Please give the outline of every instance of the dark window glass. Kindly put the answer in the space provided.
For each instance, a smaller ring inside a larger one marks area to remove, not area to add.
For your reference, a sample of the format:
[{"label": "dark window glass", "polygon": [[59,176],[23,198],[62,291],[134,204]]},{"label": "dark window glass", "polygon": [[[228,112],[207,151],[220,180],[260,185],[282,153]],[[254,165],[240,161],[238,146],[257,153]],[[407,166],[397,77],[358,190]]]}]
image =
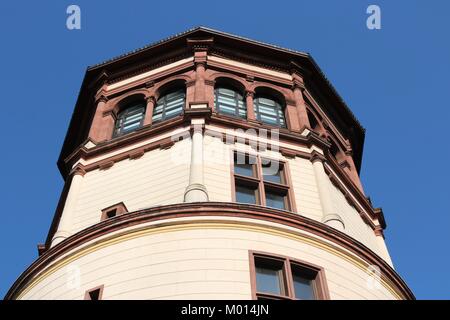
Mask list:
[{"label": "dark window glass", "polygon": [[91,291],[88,293],[89,295],[90,300],[99,300],[100,296],[100,289],[96,289],[96,290]]},{"label": "dark window glass", "polygon": [[230,88],[220,87],[215,89],[215,109],[220,113],[234,116],[244,118],[248,117],[247,116],[246,106],[242,95],[238,92]]},{"label": "dark window glass", "polygon": [[276,265],[272,265],[256,260],[256,267],[255,265],[256,273],[256,282],[257,292],[262,293],[267,293],[279,295],[283,295],[283,279],[282,264]]},{"label": "dark window glass", "polygon": [[269,207],[286,210],[285,201],[285,196],[275,192],[266,188],[265,190],[266,202],[266,206]]},{"label": "dark window glass", "polygon": [[236,155],[235,153],[234,168],[234,173],[240,175],[247,176],[251,177],[254,176],[254,165],[257,161],[252,157],[247,156],[249,155],[245,155],[238,153]]},{"label": "dark window glass", "polygon": [[256,189],[251,187],[246,186],[236,185],[236,202],[243,203],[256,204]]},{"label": "dark window glass", "polygon": [[138,103],[131,104],[119,113],[115,125],[114,136],[119,136],[133,131],[141,127],[143,123],[145,111],[145,104],[142,102],[136,102]]},{"label": "dark window glass", "polygon": [[278,183],[284,183],[283,179],[282,178],[280,165],[279,163],[274,161],[271,161],[267,163],[262,163],[262,169],[264,180],[267,181]]},{"label": "dark window glass", "polygon": [[159,98],[154,109],[152,118],[152,122],[156,122],[172,118],[182,113],[185,103],[185,93],[184,89],[178,89],[168,93],[164,95]]},{"label": "dark window glass", "polygon": [[314,281],[312,277],[303,273],[304,272],[298,271],[294,266],[293,269],[293,279],[295,298],[301,300],[315,300],[314,285]]},{"label": "dark window glass", "polygon": [[117,212],[117,211],[118,210],[114,209],[109,211],[106,213],[107,218],[112,218],[116,216]]},{"label": "dark window glass", "polygon": [[235,173],[235,174],[247,176],[253,176],[253,165],[249,164],[235,164],[235,169],[234,167]]},{"label": "dark window glass", "polygon": [[272,99],[264,97],[257,97],[254,101],[255,113],[257,120],[270,125],[282,127],[286,127],[283,109],[281,105],[276,101]]}]

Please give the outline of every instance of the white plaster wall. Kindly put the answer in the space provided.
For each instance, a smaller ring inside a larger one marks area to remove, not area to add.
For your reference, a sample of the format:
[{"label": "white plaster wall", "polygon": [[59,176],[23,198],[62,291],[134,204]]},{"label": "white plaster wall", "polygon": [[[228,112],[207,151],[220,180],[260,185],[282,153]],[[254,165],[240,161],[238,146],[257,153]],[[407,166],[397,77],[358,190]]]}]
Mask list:
[{"label": "white plaster wall", "polygon": [[96,223],[100,222],[101,210],[117,203],[124,202],[130,212],[152,206],[183,202],[184,191],[188,184],[189,176],[189,163],[181,160],[190,158],[190,140],[186,139],[175,144],[172,148],[163,150],[157,149],[147,152],[140,159],[119,161],[107,170],[94,170],[85,174],[72,219],[74,232],[78,231]]},{"label": "white plaster wall", "polygon": [[[130,212],[152,206],[179,203],[183,202],[184,192],[189,180],[190,139],[179,141],[169,149],[163,150],[157,149],[145,153],[143,157],[135,160],[125,160],[115,163],[113,167],[106,170],[98,170],[90,171],[84,176],[80,192],[77,199],[72,220],[74,233],[101,221],[101,210],[119,202],[124,202]],[[247,145],[239,143],[228,145],[222,142],[220,138],[204,135],[204,178],[210,201],[232,202],[232,179],[230,162],[233,149],[255,153],[253,149]],[[312,164],[309,160],[297,157],[293,159],[284,157],[277,152],[268,149],[258,154],[265,157],[278,158],[288,162],[297,208],[297,214],[322,222],[322,210]],[[372,229],[361,219],[358,213],[346,200],[342,193],[330,182],[331,196],[336,210],[344,220],[346,228],[344,232],[366,245],[380,256],[384,256],[382,248],[377,244],[376,237]]]},{"label": "white plaster wall", "polygon": [[354,207],[349,204],[345,197],[340,190],[329,181],[329,189],[331,192],[332,199],[334,207],[341,217],[345,225],[345,233],[362,243],[379,255],[383,257],[383,252],[379,247],[377,243],[376,236],[372,228],[367,224],[363,221],[358,212]]},{"label": "white plaster wall", "polygon": [[[104,284],[103,299],[251,299],[249,263],[249,250],[261,251],[286,256],[315,264],[324,268],[331,299],[392,299],[396,297],[384,286],[372,289],[367,286],[368,274],[349,260],[335,254],[335,251],[325,249],[292,237],[246,229],[243,223],[238,227],[209,227],[188,229],[184,224],[183,229],[174,229],[170,232],[158,232],[154,227],[150,233],[116,242],[102,248],[90,249],[70,263],[54,270],[24,294],[23,299],[83,299],[85,291]],[[80,286],[76,288],[71,287],[71,273],[74,269],[80,271]],[[238,222],[239,218],[228,218]]]},{"label": "white plaster wall", "polygon": [[295,195],[296,204],[298,213],[314,220],[321,221],[323,215],[316,180],[313,169],[312,163],[306,159],[296,157],[296,158],[289,160],[290,173]]}]

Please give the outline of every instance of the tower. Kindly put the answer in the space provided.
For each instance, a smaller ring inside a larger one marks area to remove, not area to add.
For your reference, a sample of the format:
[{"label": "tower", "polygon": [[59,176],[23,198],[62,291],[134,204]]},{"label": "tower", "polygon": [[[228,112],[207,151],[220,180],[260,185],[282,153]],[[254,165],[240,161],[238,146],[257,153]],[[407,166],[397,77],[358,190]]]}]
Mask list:
[{"label": "tower", "polygon": [[39,258],[23,272],[6,295],[6,299],[414,299],[413,294],[394,269],[382,234],[386,226],[382,209],[374,207],[365,193],[359,177],[364,139],[364,129],[325,77],[310,55],[266,44],[206,28],[198,27],[89,68],[86,73],[58,162],[65,184],[45,244],[39,246]]}]

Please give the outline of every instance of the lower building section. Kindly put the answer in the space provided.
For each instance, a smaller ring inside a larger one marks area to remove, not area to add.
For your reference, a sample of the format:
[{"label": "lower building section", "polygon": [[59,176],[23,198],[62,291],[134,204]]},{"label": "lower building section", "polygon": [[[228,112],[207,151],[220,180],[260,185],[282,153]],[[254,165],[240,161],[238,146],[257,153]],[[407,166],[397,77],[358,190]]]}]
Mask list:
[{"label": "lower building section", "polygon": [[411,291],[391,267],[374,253],[345,234],[323,224],[301,216],[283,211],[256,206],[209,202],[166,206],[127,213],[101,222],[70,237],[46,252],[22,274],[7,294],[6,299],[241,299],[272,298],[307,299],[414,299]]}]

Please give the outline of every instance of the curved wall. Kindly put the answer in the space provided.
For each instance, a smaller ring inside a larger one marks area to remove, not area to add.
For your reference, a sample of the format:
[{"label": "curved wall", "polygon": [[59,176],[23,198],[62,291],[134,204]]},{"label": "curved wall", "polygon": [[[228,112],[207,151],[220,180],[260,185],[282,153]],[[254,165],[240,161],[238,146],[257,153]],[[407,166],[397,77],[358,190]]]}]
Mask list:
[{"label": "curved wall", "polygon": [[[205,215],[199,216],[192,215],[187,217],[165,219],[139,224],[112,232],[73,248],[45,266],[26,284],[18,295],[18,299],[83,299],[86,290],[103,285],[103,299],[252,299],[249,260],[249,251],[259,251],[306,261],[324,268],[330,299],[396,299],[403,298],[401,290],[382,275],[380,286],[370,287],[371,275],[368,262],[342,246],[309,232],[278,223],[238,217],[221,217]],[[74,287],[73,272],[79,272],[80,278],[79,287]],[[61,247],[62,243],[55,248]]]}]

